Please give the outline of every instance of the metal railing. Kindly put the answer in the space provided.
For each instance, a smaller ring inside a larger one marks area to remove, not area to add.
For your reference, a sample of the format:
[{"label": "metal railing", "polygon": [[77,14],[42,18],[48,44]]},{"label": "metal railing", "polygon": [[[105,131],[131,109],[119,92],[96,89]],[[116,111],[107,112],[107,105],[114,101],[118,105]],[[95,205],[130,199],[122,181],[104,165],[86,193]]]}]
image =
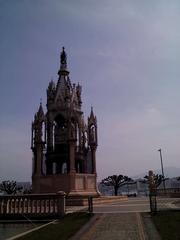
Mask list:
[{"label": "metal railing", "polygon": [[[157,189],[149,194],[150,206],[151,213],[157,213],[158,211],[174,209],[179,209],[179,206],[174,205],[174,202],[179,201],[180,203],[180,188],[167,188],[165,189]],[[175,199],[177,200],[172,200]]]},{"label": "metal railing", "polygon": [[166,195],[170,194],[170,195],[175,193],[179,193],[180,195],[180,188],[166,188],[165,190],[163,189],[157,189],[156,191],[158,196],[159,195]]}]

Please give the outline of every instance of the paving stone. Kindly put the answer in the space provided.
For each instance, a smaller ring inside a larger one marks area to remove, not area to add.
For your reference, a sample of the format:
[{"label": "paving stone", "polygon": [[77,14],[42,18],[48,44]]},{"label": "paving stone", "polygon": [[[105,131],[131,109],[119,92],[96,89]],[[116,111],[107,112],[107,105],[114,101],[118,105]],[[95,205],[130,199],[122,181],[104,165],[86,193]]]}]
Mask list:
[{"label": "paving stone", "polygon": [[138,219],[138,213],[118,213],[114,214],[110,213],[112,214],[103,214],[101,218],[82,236],[80,240],[145,240],[146,238],[142,235],[141,231],[144,231],[142,230]]}]

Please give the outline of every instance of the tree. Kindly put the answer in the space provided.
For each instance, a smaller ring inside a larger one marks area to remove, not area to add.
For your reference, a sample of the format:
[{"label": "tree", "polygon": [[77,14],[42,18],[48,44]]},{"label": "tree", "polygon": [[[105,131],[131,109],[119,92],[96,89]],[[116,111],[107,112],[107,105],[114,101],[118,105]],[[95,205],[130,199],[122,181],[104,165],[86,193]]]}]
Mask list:
[{"label": "tree", "polygon": [[[161,184],[162,182],[168,180],[168,178],[164,178],[164,176],[160,174],[154,174],[154,178],[155,186],[157,189]],[[144,184],[145,182],[149,183],[149,179],[148,181],[149,177],[149,176],[146,175],[144,178],[144,182],[145,180]]]},{"label": "tree", "polygon": [[179,181],[180,181],[180,176],[176,178],[178,182]]},{"label": "tree", "polygon": [[179,183],[180,179],[180,176],[176,177],[176,179]]},{"label": "tree", "polygon": [[24,189],[23,194],[31,194],[32,192],[32,188],[28,189],[26,189],[28,188]]},{"label": "tree", "polygon": [[111,175],[113,176],[109,176],[101,181],[101,184],[103,184],[107,186],[112,186],[114,189],[114,193],[116,197],[118,194],[118,190],[121,186],[126,184],[129,180],[130,182],[130,178],[126,177],[128,176],[120,175]]},{"label": "tree", "polygon": [[9,181],[3,181],[0,185],[0,190],[1,192],[5,192],[5,193],[10,195],[15,194],[18,192],[20,192],[22,189],[22,187],[18,187],[16,181],[12,181],[8,180]]}]

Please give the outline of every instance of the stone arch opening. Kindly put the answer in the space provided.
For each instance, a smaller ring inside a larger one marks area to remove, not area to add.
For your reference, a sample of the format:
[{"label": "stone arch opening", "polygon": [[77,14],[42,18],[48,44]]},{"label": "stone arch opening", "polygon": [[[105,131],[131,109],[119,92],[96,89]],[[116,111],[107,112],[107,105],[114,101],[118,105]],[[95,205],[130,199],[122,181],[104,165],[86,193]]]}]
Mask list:
[{"label": "stone arch opening", "polygon": [[54,148],[55,152],[58,152],[65,151],[66,146],[67,142],[68,133],[67,130],[67,124],[65,119],[60,113],[59,116],[58,114],[54,120],[53,127],[53,136]]},{"label": "stone arch opening", "polygon": [[93,123],[90,127],[89,132],[89,139],[91,143],[97,142],[96,141],[96,128],[94,124]]},{"label": "stone arch opening", "polygon": [[62,165],[62,172],[61,170],[62,174],[67,174],[67,163],[65,161]]}]

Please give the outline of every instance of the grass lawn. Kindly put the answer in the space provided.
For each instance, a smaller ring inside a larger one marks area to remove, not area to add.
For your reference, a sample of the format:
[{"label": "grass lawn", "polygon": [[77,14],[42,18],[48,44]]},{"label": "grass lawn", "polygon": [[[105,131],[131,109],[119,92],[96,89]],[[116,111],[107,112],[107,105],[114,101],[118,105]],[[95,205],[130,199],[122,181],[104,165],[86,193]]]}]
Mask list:
[{"label": "grass lawn", "polygon": [[46,240],[56,240],[56,239],[60,240],[65,240],[74,235],[85,223],[89,221],[89,220],[92,216],[92,214],[86,213],[72,213],[74,214],[69,214],[64,217],[54,224],[51,224],[43,228],[28,234],[25,236],[18,238],[18,240],[37,240],[41,239]]},{"label": "grass lawn", "polygon": [[179,240],[180,238],[180,211],[163,211],[158,213],[152,217],[154,223],[162,239],[163,240]]}]

